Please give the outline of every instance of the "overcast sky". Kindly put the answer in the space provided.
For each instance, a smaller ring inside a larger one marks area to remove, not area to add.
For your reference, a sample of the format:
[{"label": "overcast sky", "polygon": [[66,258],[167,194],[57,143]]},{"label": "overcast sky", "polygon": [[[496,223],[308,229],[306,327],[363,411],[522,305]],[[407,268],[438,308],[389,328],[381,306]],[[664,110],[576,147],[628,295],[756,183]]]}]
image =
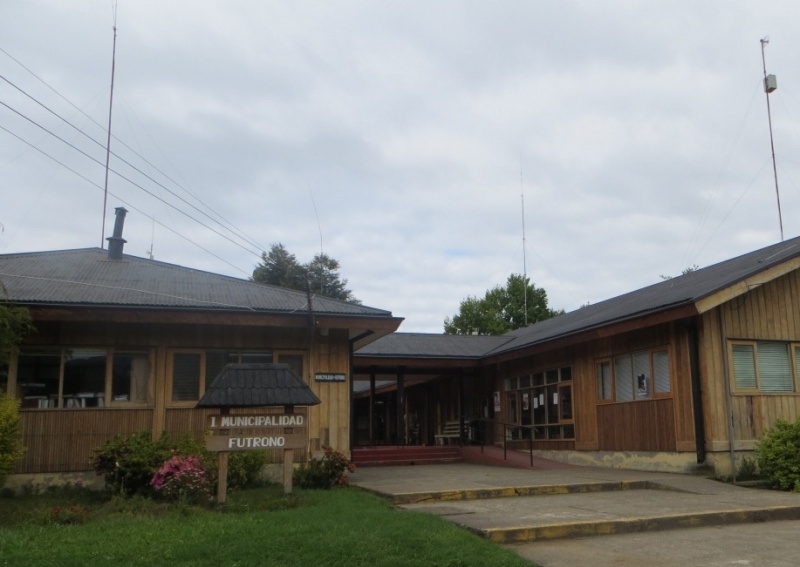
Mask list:
[{"label": "overcast sky", "polygon": [[[247,278],[263,250],[280,241],[303,263],[322,250],[340,261],[342,275],[361,302],[406,318],[400,330],[438,332],[467,295],[481,295],[524,267],[535,286],[546,289],[552,307],[568,311],[655,283],[692,265],[705,266],[780,241],[759,39],[768,35],[767,72],[778,76],[778,89],[770,97],[785,238],[800,234],[800,5],[795,1],[421,1],[118,1],[116,65],[106,237],[112,234],[114,207],[126,206],[125,252],[177,264]],[[3,0],[0,33],[0,253],[96,247],[102,243],[103,184],[115,5],[109,0]],[[37,125],[91,156],[87,158]]]}]

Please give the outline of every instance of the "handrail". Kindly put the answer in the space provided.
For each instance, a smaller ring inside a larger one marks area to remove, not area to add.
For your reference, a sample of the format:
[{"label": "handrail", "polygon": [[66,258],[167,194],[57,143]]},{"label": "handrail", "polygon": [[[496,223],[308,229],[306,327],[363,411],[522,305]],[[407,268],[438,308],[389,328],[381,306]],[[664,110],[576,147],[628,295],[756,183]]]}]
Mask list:
[{"label": "handrail", "polygon": [[[504,460],[507,460],[507,448],[508,434],[509,430],[530,430],[530,434],[528,437],[529,443],[530,463],[533,467],[533,442],[535,425],[523,425],[485,418],[479,418],[469,422],[469,431],[474,434],[472,441],[477,442],[480,446],[482,455],[484,451],[483,448],[487,443],[482,434],[486,429],[494,431],[496,426],[503,425],[503,431],[502,440],[503,448]],[[484,424],[483,428],[477,427],[473,428],[473,423]]]}]

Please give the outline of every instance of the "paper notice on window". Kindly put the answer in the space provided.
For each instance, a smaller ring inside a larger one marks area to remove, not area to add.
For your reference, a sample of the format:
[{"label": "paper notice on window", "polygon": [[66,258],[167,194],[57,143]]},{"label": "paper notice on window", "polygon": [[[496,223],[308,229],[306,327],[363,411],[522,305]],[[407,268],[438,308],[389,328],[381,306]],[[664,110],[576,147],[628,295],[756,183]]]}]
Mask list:
[{"label": "paper notice on window", "polygon": [[556,392],[557,393],[553,393],[553,405],[558,405],[558,393]]},{"label": "paper notice on window", "polygon": [[543,393],[539,395],[539,404],[540,406],[544,406],[545,402],[545,397]]},{"label": "paper notice on window", "polygon": [[533,407],[534,409],[538,409],[539,407],[539,399],[538,397],[534,397],[533,402]]}]

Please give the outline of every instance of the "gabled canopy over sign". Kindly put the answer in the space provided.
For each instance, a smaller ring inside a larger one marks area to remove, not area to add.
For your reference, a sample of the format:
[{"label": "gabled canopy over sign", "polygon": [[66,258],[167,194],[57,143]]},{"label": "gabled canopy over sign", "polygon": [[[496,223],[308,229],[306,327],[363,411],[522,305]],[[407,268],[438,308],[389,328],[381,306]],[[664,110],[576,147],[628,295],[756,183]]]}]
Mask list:
[{"label": "gabled canopy over sign", "polygon": [[320,404],[320,400],[293,370],[287,364],[273,363],[226,364],[196,405],[201,408],[226,407],[310,406]]}]

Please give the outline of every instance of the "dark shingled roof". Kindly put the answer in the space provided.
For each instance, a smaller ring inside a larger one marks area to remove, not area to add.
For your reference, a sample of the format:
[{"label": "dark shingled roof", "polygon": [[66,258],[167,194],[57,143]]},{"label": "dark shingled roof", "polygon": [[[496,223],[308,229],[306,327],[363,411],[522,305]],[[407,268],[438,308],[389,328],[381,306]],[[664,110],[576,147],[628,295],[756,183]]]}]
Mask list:
[{"label": "dark shingled roof", "polygon": [[287,364],[269,363],[246,363],[244,364],[229,364],[225,366],[199,401],[196,407],[257,407],[280,406],[307,406],[321,404],[320,400],[293,370]]},{"label": "dark shingled roof", "polygon": [[[120,260],[110,260],[107,251],[97,248],[0,255],[0,279],[10,302],[32,305],[66,305],[159,308],[280,313],[308,313],[307,293],[211,273],[162,262],[126,255]],[[312,302],[314,314],[387,318],[392,312],[314,295]]]},{"label": "dark shingled roof", "polygon": [[800,256],[800,237],[798,237],[704,268],[595,304],[519,329],[498,337],[428,334],[396,333],[382,338],[356,352],[356,357],[428,357],[451,358],[472,357],[483,358],[539,344],[655,313],[692,305],[701,300],[782,263]]},{"label": "dark shingled roof", "polygon": [[522,348],[655,313],[693,304],[748,278],[800,255],[800,237],[798,237],[731,259],[595,304],[511,332],[503,336],[511,339],[488,354],[490,355]]},{"label": "dark shingled roof", "polygon": [[507,336],[471,336],[439,334],[409,333],[394,333],[381,338],[357,351],[357,356],[382,357],[448,358],[477,359],[512,339]]}]

